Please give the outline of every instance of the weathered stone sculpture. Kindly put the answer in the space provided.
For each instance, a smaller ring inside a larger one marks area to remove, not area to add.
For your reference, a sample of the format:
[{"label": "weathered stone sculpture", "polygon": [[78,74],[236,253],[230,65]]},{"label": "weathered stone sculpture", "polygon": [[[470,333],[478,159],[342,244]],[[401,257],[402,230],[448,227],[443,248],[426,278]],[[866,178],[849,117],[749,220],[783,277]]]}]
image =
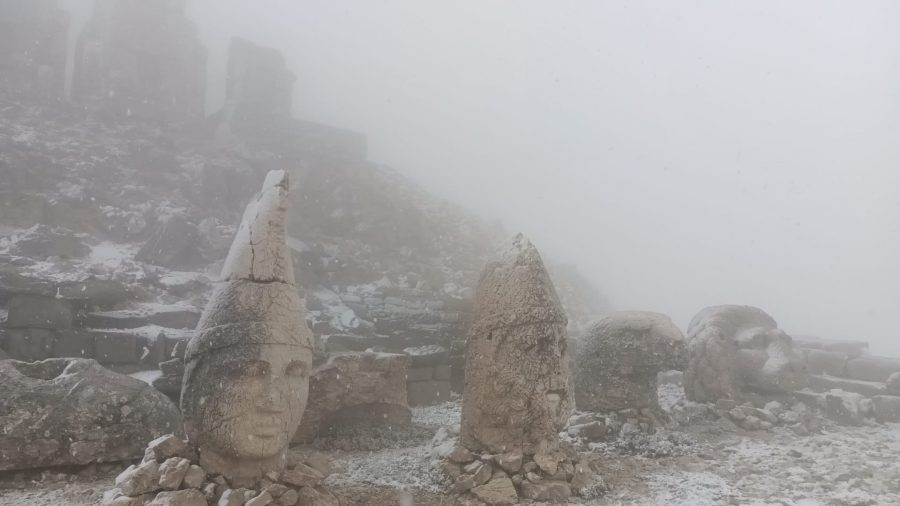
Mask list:
[{"label": "weathered stone sculpture", "polygon": [[657,376],[660,371],[676,369],[683,370],[685,363],[685,341],[682,333],[667,316],[657,313],[637,311],[625,311],[611,314],[594,324],[580,340],[577,353],[574,358],[575,368],[575,398],[578,409],[601,412],[618,411],[627,409],[659,411],[657,384]]},{"label": "weathered stone sculpture", "polygon": [[487,504],[515,504],[518,497],[539,501],[565,502],[573,493],[587,498],[595,496],[606,487],[589,458],[559,441],[558,435],[574,407],[573,388],[566,350],[566,318],[552,283],[536,248],[521,234],[514,238],[512,246],[500,259],[487,265],[480,280],[477,293],[474,322],[468,335],[465,382],[459,443],[447,456],[444,470],[454,480],[454,493],[470,493]]},{"label": "weathered stone sculpture", "polygon": [[163,434],[181,431],[181,418],[175,405],[161,393],[139,380],[110,371],[91,359],[55,358],[36,362],[24,362],[13,360],[0,360],[0,471],[128,460],[142,457],[147,442]]},{"label": "weathered stone sculpture", "polygon": [[488,264],[480,279],[476,300],[475,318],[468,337],[466,367],[466,380],[462,407],[461,444],[471,450],[484,450],[497,453],[518,451],[527,454],[554,450],[558,445],[558,434],[574,406],[571,378],[566,350],[566,317],[559,303],[555,290],[537,250],[523,235],[514,237],[512,246],[500,260]]},{"label": "weathered stone sculpture", "polygon": [[232,484],[253,483],[266,473],[278,473],[284,468],[286,449],[305,409],[312,355],[312,336],[301,316],[301,304],[295,287],[291,258],[286,245],[285,226],[288,185],[287,175],[282,171],[273,171],[268,174],[262,191],[247,208],[223,268],[224,281],[211,298],[198,325],[196,334],[188,344],[185,359],[186,366],[181,401],[188,438],[199,453],[201,466],[209,472],[225,476]]},{"label": "weathered stone sculpture", "polygon": [[779,329],[774,319],[762,310],[751,306],[725,305],[706,308],[695,316],[688,328],[688,366],[684,375],[685,390],[689,399],[698,402],[714,402],[720,399],[747,400],[754,395],[785,394],[804,387],[808,381],[805,363],[794,348],[791,337]]}]

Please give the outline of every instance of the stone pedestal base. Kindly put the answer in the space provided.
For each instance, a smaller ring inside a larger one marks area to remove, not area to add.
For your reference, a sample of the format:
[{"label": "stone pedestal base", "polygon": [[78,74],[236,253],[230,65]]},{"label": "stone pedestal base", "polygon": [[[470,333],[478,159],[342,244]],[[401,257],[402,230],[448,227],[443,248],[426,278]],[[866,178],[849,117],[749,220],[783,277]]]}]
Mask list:
[{"label": "stone pedestal base", "polygon": [[131,465],[115,479],[116,487],[105,494],[102,504],[108,506],[159,506],[176,504],[180,506],[203,506],[226,505],[261,506],[271,505],[278,506],[312,505],[317,506],[339,506],[339,500],[321,485],[331,471],[330,464],[324,455],[313,453],[298,459],[289,458],[287,468],[279,474],[269,473],[251,487],[233,487],[224,476],[211,475],[200,465],[196,453],[182,440],[173,435],[167,435],[150,442],[140,465]]}]

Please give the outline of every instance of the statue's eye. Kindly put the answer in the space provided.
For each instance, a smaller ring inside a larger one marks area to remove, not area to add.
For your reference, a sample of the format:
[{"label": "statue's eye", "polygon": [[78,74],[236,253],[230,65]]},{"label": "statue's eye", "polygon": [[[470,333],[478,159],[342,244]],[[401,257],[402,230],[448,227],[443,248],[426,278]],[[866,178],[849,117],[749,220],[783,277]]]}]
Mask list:
[{"label": "statue's eye", "polygon": [[306,367],[304,363],[299,361],[293,361],[287,365],[285,369],[285,375],[291,377],[306,377]]}]

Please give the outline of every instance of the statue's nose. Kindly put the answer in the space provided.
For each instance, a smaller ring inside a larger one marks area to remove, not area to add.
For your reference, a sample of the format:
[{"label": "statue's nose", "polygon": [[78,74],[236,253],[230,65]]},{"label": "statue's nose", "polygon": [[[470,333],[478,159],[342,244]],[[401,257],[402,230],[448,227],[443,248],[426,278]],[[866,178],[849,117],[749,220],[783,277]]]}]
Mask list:
[{"label": "statue's nose", "polygon": [[279,414],[286,410],[284,386],[278,380],[273,378],[267,383],[265,390],[261,394],[259,398],[258,407],[262,412]]}]

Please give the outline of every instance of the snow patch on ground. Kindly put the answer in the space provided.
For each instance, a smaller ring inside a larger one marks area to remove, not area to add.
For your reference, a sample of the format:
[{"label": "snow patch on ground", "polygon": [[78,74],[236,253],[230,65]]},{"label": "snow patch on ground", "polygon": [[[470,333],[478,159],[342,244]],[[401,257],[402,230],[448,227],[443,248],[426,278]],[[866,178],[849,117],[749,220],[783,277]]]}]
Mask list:
[{"label": "snow patch on ground", "polygon": [[129,376],[140,380],[152,385],[153,380],[154,380],[162,375],[162,372],[159,370],[146,370],[144,371],[140,371],[130,374]]},{"label": "snow patch on ground", "polygon": [[[327,483],[336,486],[373,486],[412,491],[416,490],[434,493],[443,491],[445,476],[432,456],[430,439],[423,439],[414,446],[403,448],[392,448],[378,451],[353,453],[335,462],[335,466],[339,471],[328,478]],[[426,433],[430,435],[442,427],[459,426],[461,405],[457,400],[440,404],[412,408],[412,425],[428,429]]]},{"label": "snow patch on ground", "polygon": [[680,505],[703,506],[716,506],[728,503],[728,498],[731,493],[731,488],[724,479],[710,472],[682,472],[676,471],[649,476],[647,483],[650,494],[646,504],[651,505]]}]

